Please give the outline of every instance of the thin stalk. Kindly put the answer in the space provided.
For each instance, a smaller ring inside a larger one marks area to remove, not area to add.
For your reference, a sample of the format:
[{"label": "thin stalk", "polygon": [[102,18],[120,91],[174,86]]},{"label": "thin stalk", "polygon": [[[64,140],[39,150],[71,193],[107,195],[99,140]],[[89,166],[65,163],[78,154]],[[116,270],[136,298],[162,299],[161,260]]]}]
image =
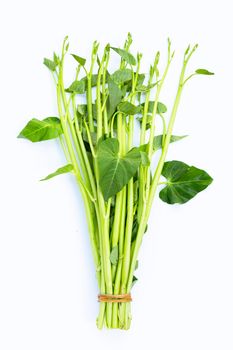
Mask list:
[{"label": "thin stalk", "polygon": [[[137,214],[137,218],[138,222],[140,222],[142,214],[143,204],[144,206],[145,194],[145,187],[147,175],[147,169],[141,165],[140,164],[139,173],[139,196]],[[147,118],[148,110],[149,106],[150,96],[151,91],[149,89],[146,93],[145,101],[143,110],[143,114],[141,127],[140,140],[140,145],[146,144],[145,143],[146,130]],[[150,73],[148,83],[149,86],[152,82],[153,78],[155,74],[155,70],[153,66],[151,66],[150,69]]]},{"label": "thin stalk", "polygon": [[[146,129],[147,119],[148,110],[150,98],[150,88],[146,93],[145,101],[143,110],[143,114],[141,127],[140,140],[140,145],[143,145],[145,142]],[[154,71],[153,67],[151,67],[150,72],[148,83],[148,85],[150,85],[154,76],[155,71]]]},{"label": "thin stalk", "polygon": [[[103,134],[103,116],[102,112],[101,93],[101,82],[103,70],[103,67],[105,58],[104,56],[101,62],[98,73],[96,91],[96,99],[97,117],[97,141]],[[104,55],[105,56],[105,52]]]},{"label": "thin stalk", "polygon": [[106,89],[106,79],[107,71],[110,55],[110,48],[108,44],[106,48],[105,64],[103,69],[103,73],[102,90],[102,94],[104,103],[103,105],[103,109],[104,127],[104,132],[107,136],[109,133],[109,131],[108,118],[106,104],[107,100]]},{"label": "thin stalk", "polygon": [[[130,255],[131,241],[133,221],[133,216],[134,204],[133,202],[134,196],[133,177],[129,182],[127,186],[127,216],[125,232],[124,252],[123,255],[122,276],[121,293],[124,294],[126,290],[126,286],[128,277],[128,273],[130,265]],[[129,116],[128,140],[128,150],[130,150],[133,146],[134,119],[133,115]],[[139,53],[138,60],[137,69],[134,81],[133,80],[132,91],[134,93],[137,84],[140,67],[141,56]],[[136,96],[134,94],[131,99],[131,103],[135,103]]]},{"label": "thin stalk", "polygon": [[99,45],[96,41],[93,44],[92,53],[91,64],[89,73],[87,75],[87,96],[86,94],[87,100],[88,119],[89,124],[90,132],[94,132],[94,126],[92,108],[92,77],[94,65],[96,61],[97,53]]},{"label": "thin stalk", "polygon": [[[125,220],[126,212],[126,188],[124,187],[120,193],[121,193],[121,198],[122,202],[120,219],[119,224],[119,259],[118,261],[116,275],[114,283],[114,294],[116,295],[120,293],[121,283],[122,264],[124,245]],[[120,317],[120,303],[118,306],[118,303],[114,303],[113,306],[112,323],[112,327],[117,329],[118,325],[122,329],[124,325],[124,317]]]},{"label": "thin stalk", "polygon": [[74,168],[74,173],[84,201],[85,208],[87,219],[88,224],[88,228],[94,261],[96,269],[96,273],[98,282],[100,285],[100,276],[97,271],[99,266],[99,257],[97,245],[95,237],[95,230],[92,218],[92,213],[90,209],[89,202],[89,198],[88,200],[87,194],[82,184],[82,180],[80,172],[73,147],[67,127],[66,122],[63,115],[61,103],[61,95],[60,86],[58,83],[57,90],[57,95],[58,109],[59,113],[64,134],[64,138],[68,152],[70,161],[71,161]]},{"label": "thin stalk", "polygon": [[[107,294],[112,294],[112,278],[111,271],[110,252],[109,229],[109,209],[108,211],[110,200],[106,207],[103,196],[100,188],[99,187],[99,181],[98,166],[95,158],[95,170],[97,182],[97,198],[99,207],[100,217],[100,226],[101,228],[100,235],[102,235],[101,240],[102,248],[101,252],[103,260],[103,265],[102,267],[104,272],[105,288]],[[102,115],[101,92],[101,82],[103,66],[105,58],[105,52],[99,68],[96,90],[97,124],[97,141],[102,135],[103,130]],[[112,304],[107,302],[106,311],[106,318],[107,326],[111,328],[112,312]]]},{"label": "thin stalk", "polygon": [[[64,40],[62,51],[62,58],[60,63],[60,67],[58,79],[57,90],[57,96],[58,108],[63,129],[64,137],[67,147],[69,153],[70,159],[74,167],[74,171],[76,175],[76,179],[80,188],[84,201],[85,208],[87,219],[90,238],[93,255],[96,268],[96,273],[99,285],[100,285],[99,262],[99,257],[98,248],[96,240],[95,226],[93,221],[93,208],[92,204],[89,199],[85,190],[86,186],[83,182],[75,152],[73,148],[73,141],[75,145],[78,155],[81,156],[79,145],[77,143],[76,135],[72,123],[70,123],[70,117],[69,106],[67,102],[64,90],[63,75],[63,65],[65,53],[65,42]],[[62,107],[62,101],[64,106],[65,114],[69,116],[68,121],[69,127],[71,127],[71,135],[70,135],[66,120],[66,117],[63,116]]]},{"label": "thin stalk", "polygon": [[[168,39],[168,57],[166,66],[162,77],[159,83],[158,83],[155,97],[152,115],[152,118],[150,130],[150,134],[149,141],[147,149],[148,155],[149,160],[151,161],[152,156],[153,152],[153,143],[155,131],[155,120],[157,112],[157,107],[160,94],[162,88],[170,66],[173,57],[173,53],[171,56],[170,49],[170,42]],[[151,178],[150,168],[148,167],[146,175],[145,200],[146,198],[146,201],[149,195]],[[154,68],[155,66],[155,71],[157,71],[157,67],[158,61],[160,59],[155,59],[155,63]],[[156,73],[157,79],[158,81],[158,73]]]},{"label": "thin stalk", "polygon": [[139,225],[138,231],[136,239],[135,246],[131,262],[127,288],[127,292],[130,291],[133,278],[133,275],[136,264],[139,249],[141,245],[144,233],[149,216],[151,209],[153,200],[159,181],[165,160],[167,154],[168,148],[170,141],[177,112],[180,100],[184,85],[184,79],[186,67],[189,60],[191,56],[195,49],[195,46],[191,53],[187,58],[185,56],[180,76],[179,83],[177,92],[173,106],[169,122],[166,136],[160,159],[153,178],[148,200],[147,204],[144,208],[141,221]]}]

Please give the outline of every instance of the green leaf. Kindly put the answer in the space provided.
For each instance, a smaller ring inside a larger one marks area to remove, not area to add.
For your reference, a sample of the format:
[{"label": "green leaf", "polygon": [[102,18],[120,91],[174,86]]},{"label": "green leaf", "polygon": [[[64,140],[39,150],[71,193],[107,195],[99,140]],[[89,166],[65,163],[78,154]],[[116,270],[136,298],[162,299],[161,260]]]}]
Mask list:
[{"label": "green leaf", "polygon": [[127,51],[123,49],[112,47],[110,48],[113,50],[121,56],[121,58],[131,65],[136,65],[136,60],[132,54]]},{"label": "green leaf", "polygon": [[198,69],[194,72],[197,74],[204,75],[214,75],[214,73],[209,71],[205,69]]},{"label": "green leaf", "polygon": [[121,101],[122,97],[122,92],[116,83],[109,77],[108,78],[108,83],[109,97],[107,103],[108,118],[110,118],[115,111],[118,105]]},{"label": "green leaf", "polygon": [[167,108],[163,103],[159,102],[157,104],[157,112],[158,114],[162,114],[167,112]]},{"label": "green leaf", "polygon": [[117,246],[113,247],[113,248],[110,254],[110,260],[113,265],[117,265],[117,264],[119,257],[119,251],[118,246]]},{"label": "green leaf", "polygon": [[84,66],[86,62],[86,59],[74,54],[71,54],[72,57],[82,66]]},{"label": "green leaf", "polygon": [[139,73],[138,76],[137,82],[137,86],[141,86],[143,83],[145,79],[145,74],[141,73]]},{"label": "green leaf", "polygon": [[50,174],[44,178],[39,181],[44,181],[52,178],[56,176],[70,172],[73,170],[73,166],[72,164],[68,164],[64,166],[59,168],[54,172]]},{"label": "green leaf", "polygon": [[108,138],[108,139],[99,141],[97,147],[97,159],[99,171],[99,182],[105,201],[106,201],[120,191],[129,181],[133,177],[137,170],[141,162],[141,156],[140,152],[138,148],[133,148],[124,156],[119,156],[119,141],[114,138]]},{"label": "green leaf", "polygon": [[[167,112],[167,108],[162,102],[158,102],[157,105],[157,114],[162,114],[166,112]],[[153,113],[154,103],[154,101],[149,101],[148,108],[148,113]],[[144,108],[145,103],[143,103],[140,105]]]},{"label": "green leaf", "polygon": [[57,66],[57,62],[55,62],[47,58],[44,58],[43,64],[50,70],[53,71],[55,71]]},{"label": "green leaf", "polygon": [[[162,141],[163,135],[158,135],[154,137],[153,143],[153,147],[154,151],[156,151],[162,148]],[[186,137],[187,137],[187,135],[181,136],[172,135],[170,139],[170,143],[172,143],[180,140]]]},{"label": "green leaf", "polygon": [[[97,133],[95,132],[90,132],[91,140],[92,140],[92,144],[95,146],[97,142]],[[83,128],[82,133],[83,140],[89,144],[89,140],[87,134],[86,129]]]},{"label": "green leaf", "polygon": [[74,81],[70,86],[70,87],[65,90],[67,92],[79,94],[84,94],[86,90],[85,81],[81,80],[79,81]]},{"label": "green leaf", "polygon": [[123,113],[129,115],[133,115],[139,113],[141,110],[141,106],[136,106],[131,103],[127,101],[123,102],[118,105],[118,110]]},{"label": "green leaf", "polygon": [[60,119],[56,117],[48,117],[43,120],[39,120],[35,118],[29,121],[22,131],[20,133],[17,138],[25,138],[33,142],[37,142],[57,138],[60,134],[64,133],[61,126]]},{"label": "green leaf", "polygon": [[[78,104],[77,107],[77,111],[79,115],[84,116],[86,117],[87,115],[87,105],[85,104]],[[97,119],[97,111],[96,104],[92,104],[92,115],[95,120]]]},{"label": "green leaf", "polygon": [[129,69],[120,69],[116,71],[111,75],[111,79],[118,85],[131,80],[132,78],[132,71]]},{"label": "green leaf", "polygon": [[80,115],[85,116],[87,113],[87,105],[85,104],[78,104],[77,107],[77,111]]},{"label": "green leaf", "polygon": [[142,151],[140,151],[141,157],[141,162],[142,166],[146,166],[150,165],[150,161],[146,152]]},{"label": "green leaf", "polygon": [[[145,74],[140,73],[141,74],[138,74],[137,82],[136,91],[138,87],[142,86],[145,79]],[[131,92],[132,88],[132,80],[131,80],[127,82],[124,83],[126,84],[122,87],[122,91],[124,89],[126,94],[126,92]],[[134,78],[136,78],[136,74],[134,71]]]},{"label": "green leaf", "polygon": [[[97,85],[97,81],[98,75],[96,74],[92,74],[91,79],[91,86],[94,87]],[[84,81],[85,85],[85,89],[87,89],[87,78],[86,76],[84,77],[79,81]],[[101,81],[102,83],[102,80]]]},{"label": "green leaf", "polygon": [[59,63],[59,57],[54,51],[53,56],[53,61],[56,65],[56,67]]},{"label": "green leaf", "polygon": [[213,179],[203,170],[197,168],[193,166],[190,166],[182,162],[178,161],[172,161],[168,162],[165,162],[162,172],[162,175],[167,179],[167,183],[165,187],[160,191],[159,196],[163,201],[169,204],[179,203],[182,204],[187,202],[212,183]]}]

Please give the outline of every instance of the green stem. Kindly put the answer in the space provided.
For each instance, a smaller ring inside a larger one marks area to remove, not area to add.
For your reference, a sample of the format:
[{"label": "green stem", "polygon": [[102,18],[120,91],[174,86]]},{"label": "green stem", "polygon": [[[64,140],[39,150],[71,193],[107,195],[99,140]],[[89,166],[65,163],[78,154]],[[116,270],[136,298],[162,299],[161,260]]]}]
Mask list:
[{"label": "green stem", "polygon": [[92,52],[91,65],[89,73],[87,75],[87,95],[86,93],[87,101],[88,119],[89,124],[90,132],[94,132],[93,111],[92,113],[92,76],[93,70],[97,55],[98,47],[99,46],[97,42],[95,41],[93,44]]},{"label": "green stem", "polygon": [[[94,159],[95,165],[95,169],[97,184],[97,197],[99,208],[101,232],[100,230],[102,248],[101,253],[103,261],[102,267],[104,272],[105,288],[107,294],[112,294],[112,278],[111,269],[110,252],[109,229],[109,217],[110,199],[106,205],[100,188],[99,187],[99,180],[98,165],[96,159]],[[105,53],[100,65],[97,80],[96,92],[97,122],[97,141],[102,135],[103,130],[102,115],[101,92],[101,82],[103,66],[105,58]],[[112,304],[107,302],[106,309],[106,319],[107,327],[111,327],[112,313]]]},{"label": "green stem", "polygon": [[[140,164],[139,173],[139,196],[137,214],[137,218],[138,222],[140,222],[142,214],[143,206],[144,206],[145,194],[145,188],[146,182],[147,176],[146,178],[147,173],[147,169],[141,165]],[[149,106],[150,96],[150,90],[146,92],[146,96],[143,111],[140,139],[140,145],[146,144],[145,143],[146,129],[147,119],[147,115]],[[148,83],[149,86],[151,84],[155,73],[155,69],[151,65],[149,78]]]},{"label": "green stem", "polygon": [[[121,292],[123,295],[126,291],[126,286],[128,278],[128,273],[130,265],[130,259],[131,241],[133,221],[133,216],[134,204],[133,202],[134,196],[133,177],[129,182],[127,186],[127,216],[125,232],[124,252],[123,254],[122,275],[122,279]],[[128,146],[129,151],[133,146],[134,119],[134,115],[130,115],[129,117]],[[137,84],[140,67],[141,56],[139,53],[138,58],[137,70],[134,81],[132,87],[132,92],[134,92]],[[134,94],[131,99],[131,103],[135,103],[136,96]]]},{"label": "green stem", "polygon": [[[85,209],[87,218],[89,232],[92,250],[94,258],[96,269],[98,284],[100,284],[99,264],[99,260],[98,245],[96,240],[95,223],[95,216],[93,212],[93,207],[92,203],[88,197],[86,186],[83,182],[81,174],[75,152],[73,148],[73,144],[75,144],[76,150],[80,158],[82,156],[73,125],[71,121],[69,109],[69,105],[67,102],[64,89],[63,76],[63,65],[65,53],[65,42],[64,40],[62,51],[62,58],[60,63],[60,67],[57,88],[57,96],[58,108],[62,126],[64,134],[64,137],[69,155],[69,157],[74,167],[75,176],[84,200]],[[67,125],[67,114],[68,116],[68,123],[71,130],[71,134],[69,133],[69,129]],[[63,102],[65,114],[65,118],[62,109],[62,102]]]},{"label": "green stem", "polygon": [[136,239],[135,246],[131,262],[127,288],[127,292],[131,291],[130,290],[133,278],[133,274],[136,264],[139,248],[140,248],[147,223],[151,209],[154,197],[159,181],[165,160],[167,154],[168,148],[170,141],[175,120],[184,84],[183,85],[184,79],[185,71],[188,61],[191,56],[184,60],[183,66],[180,75],[179,84],[172,111],[163,148],[152,182],[150,191],[148,201],[144,208],[142,215],[141,222],[140,222]]},{"label": "green stem", "polygon": [[110,55],[110,47],[111,46],[107,45],[105,51],[106,51],[105,58],[105,64],[103,69],[103,73],[102,90],[102,94],[104,103],[103,106],[103,110],[104,128],[104,132],[107,136],[109,133],[109,131],[108,118],[106,104],[108,95],[107,97],[106,92],[106,79],[107,71]]}]

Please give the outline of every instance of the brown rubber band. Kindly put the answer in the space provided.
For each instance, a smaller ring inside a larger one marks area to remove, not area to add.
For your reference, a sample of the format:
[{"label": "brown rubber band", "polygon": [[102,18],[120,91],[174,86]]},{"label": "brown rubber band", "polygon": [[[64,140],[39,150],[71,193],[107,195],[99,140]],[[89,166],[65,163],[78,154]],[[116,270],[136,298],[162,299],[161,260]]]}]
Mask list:
[{"label": "brown rubber band", "polygon": [[122,303],[131,302],[132,300],[131,294],[130,293],[128,294],[121,294],[117,295],[107,294],[99,294],[98,297],[98,301],[101,302],[118,303]]}]

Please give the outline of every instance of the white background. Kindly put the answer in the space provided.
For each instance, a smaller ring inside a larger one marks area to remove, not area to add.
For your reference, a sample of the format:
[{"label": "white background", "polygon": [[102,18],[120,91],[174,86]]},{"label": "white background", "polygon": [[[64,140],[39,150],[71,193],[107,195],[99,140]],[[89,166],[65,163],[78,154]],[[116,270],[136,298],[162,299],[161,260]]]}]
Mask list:
[{"label": "white background", "polygon": [[[0,79],[1,97],[0,119],[1,165],[0,198],[1,202],[0,273],[0,350],[42,350],[107,349],[206,350],[233,350],[233,306],[232,153],[232,96],[232,18],[231,1],[147,1],[57,1],[7,1],[1,3],[0,19],[1,51]],[[137,276],[139,280],[133,291],[133,318],[131,331],[97,331],[95,324],[98,309],[97,290],[82,203],[71,176],[62,176],[42,184],[37,180],[65,163],[56,142],[33,144],[15,137],[30,118],[35,117],[41,118],[56,114],[55,93],[52,81],[48,71],[42,64],[43,57],[49,57],[54,50],[59,50],[63,37],[68,34],[72,51],[85,57],[89,54],[92,41],[96,39],[103,44],[110,42],[115,46],[121,45],[128,31],[133,34],[134,42],[132,52],[143,51],[145,65],[152,61],[156,50],[160,49],[165,60],[166,38],[171,37],[176,56],[162,100],[170,106],[175,90],[182,53],[188,43],[201,45],[189,65],[190,71],[197,68],[206,68],[215,72],[215,77],[200,76],[190,81],[184,93],[175,128],[175,134],[190,134],[189,138],[171,146],[167,159],[177,159],[207,170],[214,178],[213,185],[184,206],[170,206],[156,199],[151,215],[149,226],[141,251]]]}]

